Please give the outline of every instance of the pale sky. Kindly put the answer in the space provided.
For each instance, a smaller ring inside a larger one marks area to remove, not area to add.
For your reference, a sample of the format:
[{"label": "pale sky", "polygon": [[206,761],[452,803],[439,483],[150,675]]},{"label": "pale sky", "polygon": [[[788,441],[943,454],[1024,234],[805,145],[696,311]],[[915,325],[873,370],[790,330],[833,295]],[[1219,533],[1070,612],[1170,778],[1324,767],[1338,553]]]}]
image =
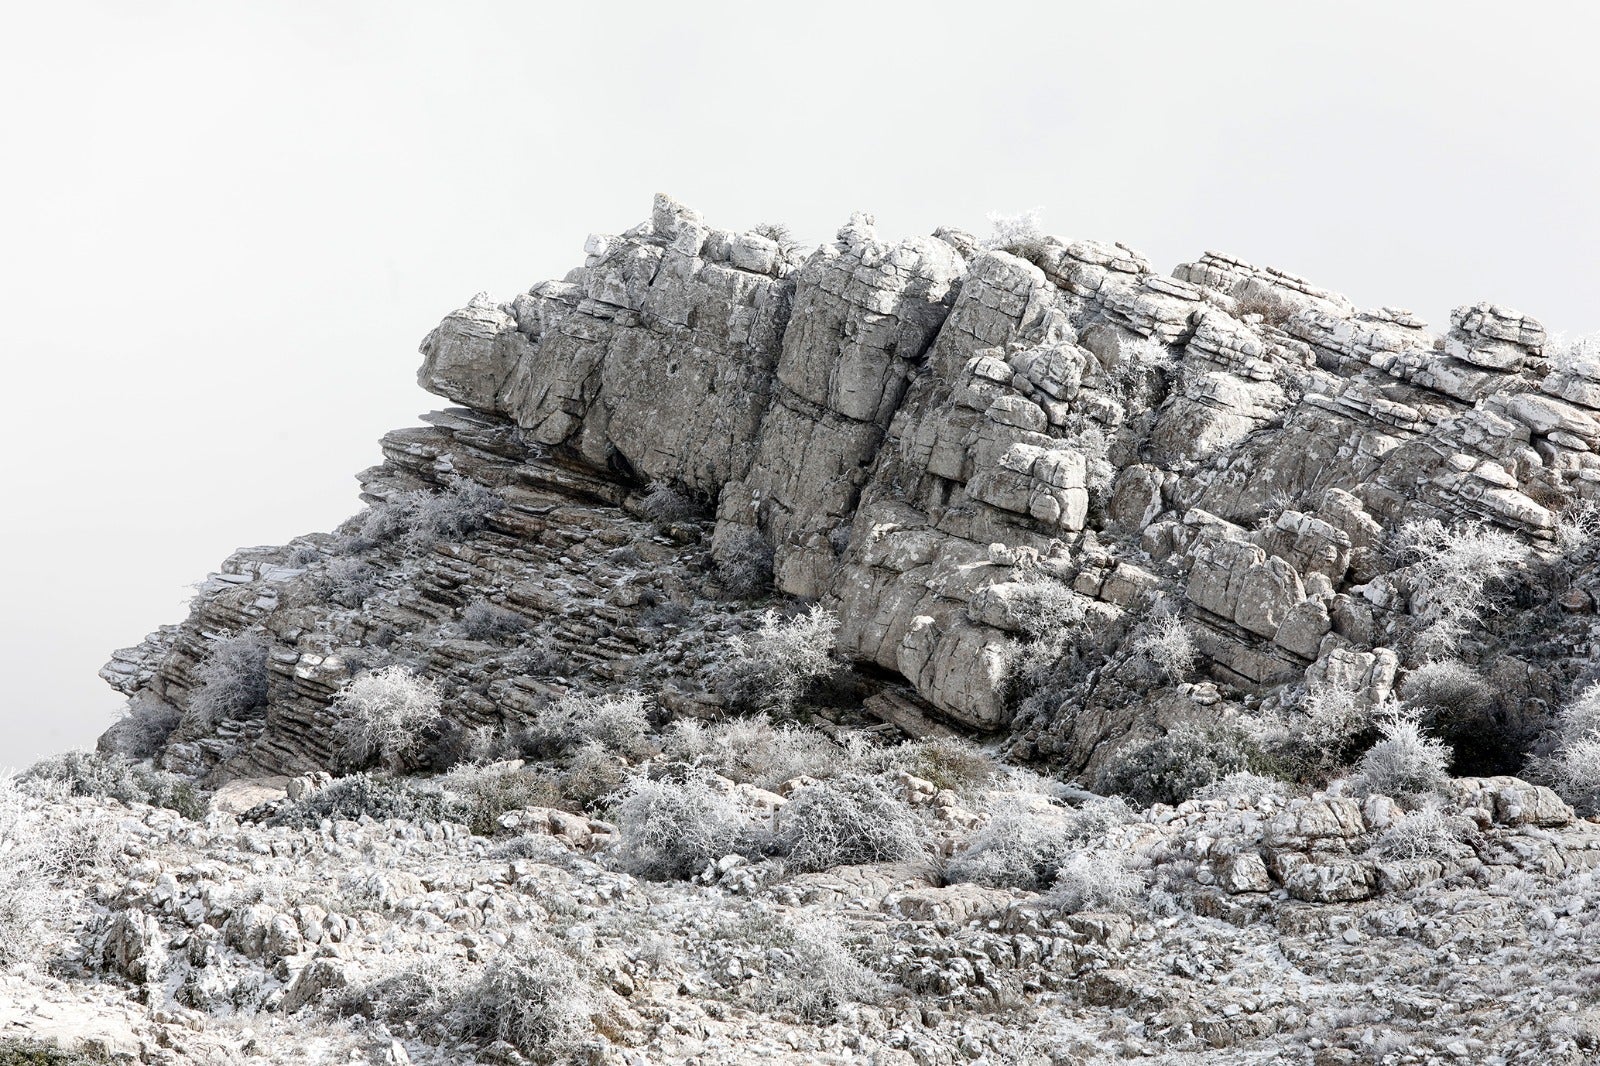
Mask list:
[{"label": "pale sky", "polygon": [[1183,2],[680,4],[481,2],[59,2],[8,5],[0,54],[0,284],[9,385],[4,437],[3,767],[94,740],[122,703],[94,674],[110,651],[183,616],[188,589],[235,548],[329,528],[359,508],[353,474],[378,460],[378,436],[443,403],[415,388],[416,343],[438,319],[482,289],[502,299],[580,263],[585,233],[619,231],[647,217],[652,193],[666,190],[727,228],[780,219],[810,243],[828,239],[854,208],[874,212],[884,235],[917,235],[945,223],[984,232],[986,212],[1041,208],[1050,232],[1130,243],[1166,270],[1211,248],[1303,274],[1366,305],[1408,306],[1439,327],[1451,306],[1487,298],[1530,312],[1558,332],[1600,330],[1600,66],[1592,58],[1596,19],[1589,4]]}]

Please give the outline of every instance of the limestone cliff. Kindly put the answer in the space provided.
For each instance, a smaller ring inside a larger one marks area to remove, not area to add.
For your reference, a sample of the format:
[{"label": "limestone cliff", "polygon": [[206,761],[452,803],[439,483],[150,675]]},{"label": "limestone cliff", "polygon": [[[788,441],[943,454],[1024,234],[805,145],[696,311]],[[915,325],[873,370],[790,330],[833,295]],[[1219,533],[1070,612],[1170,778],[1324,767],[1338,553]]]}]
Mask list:
[{"label": "limestone cliff", "polygon": [[[650,220],[619,236],[591,236],[584,265],[500,304],[478,296],[423,340],[422,386],[460,405],[383,439],[384,462],[362,474],[363,498],[379,510],[474,483],[497,493],[482,522],[441,529],[425,543],[375,535],[371,513],[340,532],[237,553],[204,586],[190,618],[118,653],[102,672],[146,716],[177,718],[161,760],[194,773],[301,772],[328,761],[331,696],[354,671],[383,659],[407,660],[446,684],[448,718],[458,727],[512,721],[552,691],[633,688],[659,695],[665,714],[715,714],[720,701],[708,681],[723,635],[746,628],[762,601],[729,597],[726,574],[770,548],[775,594],[820,601],[840,617],[840,651],[861,666],[851,694],[870,711],[1007,738],[1013,752],[1088,772],[1119,745],[1189,718],[1248,714],[1285,703],[1306,684],[1335,681],[1377,704],[1405,670],[1418,596],[1392,549],[1396,529],[1419,518],[1509,531],[1531,549],[1510,611],[1467,639],[1461,653],[1493,682],[1484,720],[1501,739],[1476,751],[1481,773],[1513,770],[1576,670],[1563,658],[1585,641],[1592,604],[1580,582],[1558,596],[1529,576],[1553,559],[1560,512],[1595,496],[1600,475],[1600,366],[1555,355],[1539,322],[1491,303],[1458,308],[1442,337],[1401,309],[1364,310],[1308,281],[1211,252],[1164,275],[1126,246],[1046,237],[1003,251],[955,230],[890,242],[859,214],[827,245],[805,255],[768,235],[719,231],[670,198],[658,197]],[[1083,596],[1075,670],[1024,694],[1009,679],[1041,580]],[[219,640],[259,633],[271,665],[264,699],[229,716],[196,713],[192,700]],[[1160,684],[1134,660],[1152,617],[1179,616],[1199,651],[1198,671]],[[514,615],[528,631],[513,642],[486,638],[465,616],[475,604]],[[650,485],[704,509],[650,522],[640,503]],[[122,726],[104,744],[137,744]]]}]

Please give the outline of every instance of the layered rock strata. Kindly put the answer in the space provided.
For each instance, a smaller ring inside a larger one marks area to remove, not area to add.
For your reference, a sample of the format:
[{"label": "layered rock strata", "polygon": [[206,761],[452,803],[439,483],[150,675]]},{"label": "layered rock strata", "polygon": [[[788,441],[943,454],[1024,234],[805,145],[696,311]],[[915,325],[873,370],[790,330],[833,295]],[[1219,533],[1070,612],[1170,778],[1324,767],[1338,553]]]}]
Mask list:
[{"label": "layered rock strata", "polygon": [[[761,544],[772,552],[775,592],[821,602],[840,617],[839,651],[944,720],[1084,771],[1124,740],[1210,706],[1253,707],[1307,683],[1336,678],[1375,703],[1394,689],[1411,602],[1391,549],[1395,530],[1414,518],[1511,532],[1538,558],[1553,546],[1559,510],[1600,493],[1600,367],[1552,356],[1544,328],[1523,314],[1485,302],[1457,309],[1442,337],[1402,309],[1365,310],[1300,278],[1211,252],[1164,275],[1124,245],[1045,238],[1014,251],[987,249],[960,231],[889,242],[858,214],[828,244],[804,256],[769,235],[718,230],[664,195],[647,221],[621,235],[590,237],[583,266],[501,304],[481,296],[446,317],[422,343],[421,385],[461,406],[384,438],[384,463],[361,475],[370,504],[471,479],[500,494],[485,526],[408,553],[386,544],[360,548],[372,588],[356,601],[328,597],[328,573],[352,541],[321,535],[237,554],[204,587],[192,617],[115,656],[103,676],[144,707],[166,706],[183,716],[163,758],[182,767],[301,771],[326,761],[331,695],[372,656],[399,655],[449,683],[449,714],[465,725],[514,721],[532,700],[569,687],[648,687],[676,714],[715,710],[707,678],[719,634],[746,628],[759,604],[718,602],[708,568]],[[1082,597],[1099,658],[1075,688],[1019,711],[1006,683],[1018,643],[1029,636],[1026,587],[1046,579]],[[270,698],[255,716],[219,724],[194,720],[196,672],[221,634],[261,631],[270,642]],[[1152,608],[1181,615],[1201,654],[1199,681],[1133,700],[1120,664]],[[1493,667],[1502,718],[1555,698],[1567,677],[1536,655],[1500,646]],[[546,670],[459,631],[464,609],[479,599],[519,616],[563,662]],[[704,507],[704,520],[651,528],[635,506],[651,484]]]}]

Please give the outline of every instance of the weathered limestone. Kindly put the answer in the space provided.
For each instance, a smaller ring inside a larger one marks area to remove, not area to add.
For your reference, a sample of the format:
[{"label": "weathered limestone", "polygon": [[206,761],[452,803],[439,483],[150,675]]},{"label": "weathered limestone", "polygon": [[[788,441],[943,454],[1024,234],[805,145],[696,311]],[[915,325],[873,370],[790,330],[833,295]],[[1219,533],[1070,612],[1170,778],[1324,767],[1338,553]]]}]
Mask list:
[{"label": "weathered limestone", "polygon": [[[1561,507],[1600,497],[1600,368],[1554,351],[1536,320],[1486,302],[1457,309],[1443,339],[1403,309],[1363,310],[1299,277],[1212,252],[1166,276],[1124,245],[1046,237],[997,251],[954,229],[891,242],[858,214],[825,246],[803,255],[765,233],[722,231],[664,195],[639,227],[588,239],[584,265],[500,304],[478,295],[424,338],[420,383],[462,406],[384,438],[384,463],[362,474],[366,500],[380,504],[465,479],[494,489],[506,504],[476,528],[420,554],[383,546],[338,563],[349,544],[328,537],[239,553],[203,589],[196,616],[116,655],[102,676],[179,726],[157,743],[163,763],[200,772],[229,765],[294,776],[330,758],[328,701],[381,641],[396,639],[452,688],[452,714],[462,728],[514,718],[536,700],[568,688],[617,688],[652,670],[673,710],[711,713],[713,661],[745,607],[714,606],[701,594],[712,563],[770,551],[775,590],[837,611],[841,654],[899,676],[924,713],[978,731],[1005,732],[1086,772],[1125,740],[1298,684],[1340,684],[1376,705],[1395,688],[1409,604],[1389,537],[1411,518],[1494,525],[1546,551]],[[1081,690],[1040,694],[1022,720],[1006,691],[1008,665],[1033,634],[1018,612],[1032,581],[1085,600],[1077,647],[1097,663],[1125,663],[1152,607],[1182,616],[1215,697],[1149,702],[1117,670],[1086,670]],[[258,715],[212,727],[189,712],[203,662],[223,632],[267,635],[271,698]],[[564,670],[537,675],[464,630],[463,611],[478,599],[540,628]],[[688,510],[651,528],[636,521],[640,489],[670,486]],[[1307,873],[1325,893],[1372,879]],[[669,634],[644,638],[647,617],[680,619]],[[137,747],[141,734],[119,727],[106,743]],[[1549,687],[1513,657],[1510,675]]]}]

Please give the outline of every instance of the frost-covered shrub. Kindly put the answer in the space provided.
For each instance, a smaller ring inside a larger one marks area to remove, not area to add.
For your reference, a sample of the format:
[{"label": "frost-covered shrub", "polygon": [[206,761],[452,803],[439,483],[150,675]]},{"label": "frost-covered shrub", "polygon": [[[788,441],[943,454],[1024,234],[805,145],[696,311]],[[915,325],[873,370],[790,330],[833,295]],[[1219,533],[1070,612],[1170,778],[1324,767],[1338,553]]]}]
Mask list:
[{"label": "frost-covered shrub", "polygon": [[1276,290],[1262,286],[1251,286],[1235,298],[1235,314],[1241,318],[1250,315],[1260,315],[1265,326],[1282,327],[1298,310],[1295,304]]},{"label": "frost-covered shrub", "polygon": [[396,496],[372,508],[364,518],[358,532],[347,544],[348,548],[358,551],[395,541],[409,554],[424,554],[442,539],[457,539],[483,528],[489,515],[504,508],[506,503],[498,493],[474,481],[457,477],[439,492],[417,490]]},{"label": "frost-covered shrub", "polygon": [[774,840],[776,848],[799,870],[818,871],[842,865],[909,860],[924,855],[927,831],[914,812],[897,794],[893,786],[883,778],[852,772],[796,790],[775,817]]},{"label": "frost-covered shrub", "polygon": [[490,603],[483,598],[472,600],[462,611],[461,622],[465,634],[469,639],[481,641],[500,641],[525,633],[529,627],[527,620],[519,613]]},{"label": "frost-covered shrub", "polygon": [[1408,562],[1413,591],[1410,605],[1417,624],[1412,639],[1415,650],[1424,661],[1451,656],[1457,652],[1462,638],[1482,621],[1494,591],[1527,556],[1527,548],[1511,533],[1479,527],[1449,527],[1434,518],[1407,522],[1398,533],[1399,555]]},{"label": "frost-covered shrub", "polygon": [[1103,501],[1111,489],[1118,470],[1111,458],[1112,439],[1103,425],[1081,415],[1070,415],[1061,438],[1085,458],[1085,486],[1090,496],[1092,508],[1096,501]]},{"label": "frost-covered shrub", "polygon": [[1560,557],[1569,564],[1583,557],[1600,537],[1600,504],[1592,500],[1579,502],[1565,509],[1557,515],[1555,534],[1556,549]]},{"label": "frost-covered shrub", "polygon": [[0,776],[0,964],[10,964],[30,959],[45,939],[48,922],[55,909],[55,893],[44,873],[46,855],[39,844],[45,821],[39,814],[36,802],[19,791],[8,777]]},{"label": "frost-covered shrub", "polygon": [[1192,797],[1197,790],[1235,773],[1252,769],[1258,757],[1254,744],[1241,728],[1227,723],[1183,723],[1159,738],[1122,748],[1107,761],[1098,775],[1097,791],[1119,793],[1140,806],[1155,803],[1178,804]]},{"label": "frost-covered shrub", "polygon": [[882,980],[851,953],[844,927],[834,918],[809,918],[803,921],[792,921],[780,926],[768,953],[769,971],[773,976],[769,994],[773,1006],[792,1011],[807,1021],[824,1024],[838,1019],[842,1010],[851,1004],[876,1002],[883,993]]},{"label": "frost-covered shrub", "polygon": [[467,811],[467,823],[474,833],[488,837],[499,830],[498,819],[507,812],[532,807],[560,807],[563,799],[558,774],[546,766],[519,766],[514,761],[483,765],[460,765],[439,777],[439,783],[446,792],[458,798]]},{"label": "frost-covered shrub", "polygon": [[1600,681],[1586,687],[1558,713],[1558,727],[1563,738],[1569,740],[1577,739],[1590,735],[1600,735]]},{"label": "frost-covered shrub", "polygon": [[214,644],[207,657],[195,671],[199,683],[189,700],[191,712],[210,727],[227,720],[239,719],[267,705],[269,685],[268,663],[270,648],[265,636],[249,633],[230,637]]},{"label": "frost-covered shrub", "polygon": [[418,748],[422,729],[438,715],[443,698],[436,685],[401,664],[357,676],[344,686],[333,701],[333,709],[340,717],[333,730],[341,759],[349,766],[364,767],[375,763],[389,770],[399,770]]},{"label": "frost-covered shrub", "polygon": [[449,1014],[457,1034],[484,1045],[502,1039],[539,1063],[566,1062],[593,1033],[594,993],[569,957],[556,949],[530,941],[514,941],[485,966],[479,978],[458,997]]},{"label": "frost-covered shrub", "polygon": [[581,812],[588,811],[607,803],[626,786],[634,774],[628,762],[614,750],[590,740],[571,754],[565,768],[557,777],[562,802],[551,805]]},{"label": "frost-covered shrub", "polygon": [[1461,832],[1437,802],[1425,802],[1416,809],[1382,831],[1370,845],[1369,852],[1386,861],[1449,858],[1456,852],[1461,842]]},{"label": "frost-covered shrub", "polygon": [[1132,817],[1132,812],[1119,798],[1096,799],[1079,808],[1042,811],[1012,804],[991,809],[989,823],[973,836],[950,863],[947,873],[951,881],[1042,891],[1052,885],[1066,862],[1089,843]]},{"label": "frost-covered shrub", "polygon": [[270,825],[314,829],[323,819],[356,821],[364,815],[378,821],[393,819],[413,821],[449,821],[466,824],[471,821],[473,810],[466,801],[431,783],[409,778],[359,773],[339,778],[296,801],[284,803],[268,821]]},{"label": "frost-covered shrub", "polygon": [[1035,573],[1018,582],[1009,599],[1009,613],[1025,634],[1033,638],[1043,638],[1072,629],[1084,623],[1091,601],[1056,579]]},{"label": "frost-covered shrub", "polygon": [[1195,669],[1198,654],[1192,635],[1182,620],[1172,615],[1163,615],[1148,622],[1134,642],[1133,650],[1151,670],[1171,684],[1182,681]]},{"label": "frost-covered shrub", "polygon": [[1287,798],[1289,790],[1283,781],[1247,771],[1233,773],[1195,791],[1193,798],[1200,800],[1232,799],[1245,798],[1254,800],[1263,797],[1272,797],[1279,800]]},{"label": "frost-covered shrub", "polygon": [[612,813],[619,834],[612,854],[620,867],[637,876],[660,880],[689,878],[703,871],[708,864],[728,854],[755,853],[759,845],[750,819],[737,797],[720,785],[706,771],[692,770],[680,780],[635,778],[621,793]]},{"label": "frost-covered shrub", "polygon": [[1045,236],[1042,230],[1041,213],[1038,207],[1013,215],[990,212],[986,216],[992,228],[991,235],[982,242],[985,249],[1001,250],[1030,260],[1042,251]]},{"label": "frost-covered shrub", "polygon": [[952,736],[936,736],[908,742],[890,750],[888,757],[891,766],[928,781],[938,789],[949,789],[958,793],[967,793],[988,784],[999,771],[1000,765],[996,758],[969,740]]},{"label": "frost-covered shrub", "polygon": [[648,490],[638,503],[640,511],[652,524],[663,528],[705,517],[705,507],[694,495],[669,483],[657,481],[651,484]]},{"label": "frost-covered shrub", "polygon": [[589,744],[630,757],[640,756],[649,750],[649,710],[645,698],[637,693],[609,696],[590,696],[574,693],[540,707],[515,739],[524,754],[548,757],[559,755]]},{"label": "frost-covered shrub", "polygon": [[523,647],[515,650],[507,657],[507,668],[515,673],[530,677],[549,678],[572,677],[581,670],[581,665],[575,662],[557,643],[554,626],[546,620],[533,627],[523,641]]},{"label": "frost-covered shrub", "polygon": [[803,253],[804,247],[794,236],[789,226],[781,223],[769,222],[753,226],[751,232],[771,240],[778,245],[780,253],[786,261]]},{"label": "frost-covered shrub", "polygon": [[1582,377],[1600,376],[1600,333],[1581,334],[1574,336],[1559,333],[1547,335],[1544,351],[1544,356],[1550,363],[1553,370]]},{"label": "frost-covered shrub", "polygon": [[1263,752],[1275,773],[1288,779],[1309,782],[1321,781],[1353,758],[1363,741],[1372,737],[1375,712],[1362,691],[1347,685],[1319,682],[1300,694],[1299,698],[1274,712],[1244,721],[1254,745]]},{"label": "frost-covered shrub", "polygon": [[461,967],[435,955],[405,953],[379,957],[375,968],[367,970],[342,989],[335,990],[326,1001],[326,1009],[339,1017],[357,1016],[397,1023],[437,1020],[463,985]]},{"label": "frost-covered shrub", "polygon": [[1416,719],[1398,712],[1385,713],[1379,723],[1380,738],[1357,762],[1350,784],[1357,795],[1381,794],[1399,799],[1414,800],[1440,791],[1447,782],[1451,751],[1447,745],[1425,735]]},{"label": "frost-covered shrub", "polygon": [[1455,660],[1441,659],[1423,664],[1407,674],[1401,686],[1401,692],[1407,705],[1419,711],[1423,722],[1439,735],[1469,749],[1461,753],[1465,758],[1472,747],[1501,739],[1492,726],[1490,715],[1493,699],[1489,686],[1474,669]]},{"label": "frost-covered shrub", "polygon": [[735,533],[719,540],[715,550],[715,566],[717,578],[726,596],[735,599],[751,599],[771,593],[774,577],[774,551],[758,531],[751,529]]},{"label": "frost-covered shrub", "polygon": [[1600,812],[1600,682],[1587,687],[1559,713],[1557,732],[1558,745],[1553,755],[1539,764],[1540,771],[1566,800],[1587,813]]},{"label": "frost-covered shrub", "polygon": [[181,723],[182,716],[178,709],[162,700],[142,699],[129,699],[122,716],[109,728],[102,742],[113,750],[133,760],[149,759],[158,754]]},{"label": "frost-covered shrub", "polygon": [[75,750],[47,757],[34,764],[18,781],[26,789],[57,788],[66,795],[112,799],[126,803],[141,803],[173,810],[187,818],[196,819],[203,817],[207,808],[206,797],[189,779],[167,771],[141,766],[120,755]]},{"label": "frost-covered shrub", "polygon": [[313,588],[327,601],[351,609],[359,609],[377,589],[378,570],[366,561],[355,556],[340,556],[332,559],[311,578]]},{"label": "frost-covered shrub", "polygon": [[85,1049],[67,1050],[53,1043],[48,1043],[28,1038],[5,1037],[0,1039],[0,1066],[110,1066],[113,1060],[98,1052]]},{"label": "frost-covered shrub", "polygon": [[796,725],[776,726],[765,717],[738,717],[708,725],[689,718],[674,722],[667,735],[662,754],[668,759],[708,769],[737,782],[747,783],[769,790],[787,781],[804,776],[823,778],[842,771],[850,764],[846,750],[818,730]]},{"label": "frost-covered shrub", "polygon": [[758,631],[752,636],[735,635],[730,642],[718,686],[732,703],[780,714],[790,712],[813,683],[832,674],[838,668],[833,655],[839,622],[834,615],[817,604],[805,614],[784,620],[772,609],[764,613]]},{"label": "frost-covered shrub", "polygon": [[0,775],[0,966],[32,960],[50,937],[52,927],[71,915],[75,896],[74,885],[112,866],[123,852],[123,835],[117,824],[101,812],[75,809],[59,802],[65,790],[56,782],[54,799],[38,780],[23,787],[10,775]]},{"label": "frost-covered shrub", "polygon": [[1439,709],[1450,718],[1467,717],[1482,711],[1490,704],[1492,697],[1488,686],[1480,675],[1470,667],[1456,660],[1437,660],[1420,665],[1408,673],[1400,689],[1407,703],[1419,707]]},{"label": "frost-covered shrub", "polygon": [[1128,913],[1135,908],[1145,888],[1143,878],[1129,867],[1126,857],[1120,853],[1104,850],[1088,850],[1075,853],[1065,860],[1045,901],[1048,905],[1064,913],[1091,912]]}]

